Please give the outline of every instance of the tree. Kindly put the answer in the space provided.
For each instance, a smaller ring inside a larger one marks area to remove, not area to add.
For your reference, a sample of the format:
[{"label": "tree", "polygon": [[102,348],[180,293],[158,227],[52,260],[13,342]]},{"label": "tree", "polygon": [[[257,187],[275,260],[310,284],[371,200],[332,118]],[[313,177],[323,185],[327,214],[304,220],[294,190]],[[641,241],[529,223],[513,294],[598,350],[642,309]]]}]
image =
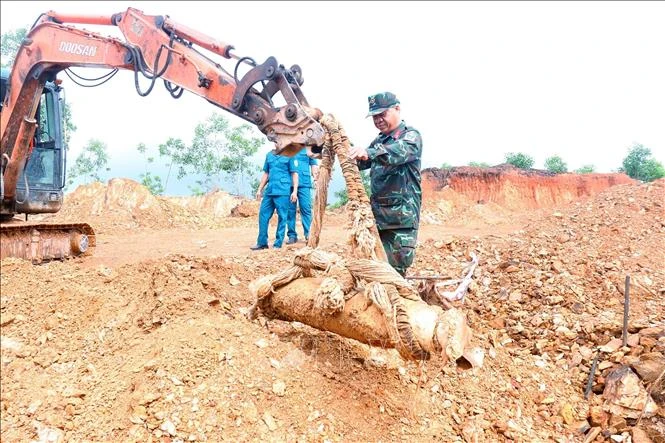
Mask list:
[{"label": "tree", "polygon": [[508,163],[518,168],[523,169],[530,169],[534,163],[534,159],[530,156],[526,154],[522,153],[514,153],[510,152],[506,154],[505,159],[506,163]]},{"label": "tree", "polygon": [[453,168],[451,167],[453,166],[446,162],[445,162],[441,165],[440,169],[445,170]]},{"label": "tree", "polygon": [[153,164],[154,162],[154,157],[147,157],[147,146],[143,143],[139,143],[137,149],[143,156],[146,162],[145,167],[145,172],[140,174],[141,182],[153,195],[160,195],[164,193],[165,187],[163,186],[161,178],[157,175],[153,175],[148,169],[148,165]]},{"label": "tree", "polygon": [[481,162],[471,161],[468,165],[472,167],[487,168],[491,166],[489,164],[485,162]]},{"label": "tree", "polygon": [[90,139],[88,143],[83,149],[76,159],[74,164],[70,170],[68,184],[73,184],[74,178],[82,177],[98,181],[102,181],[98,173],[103,169],[109,172],[108,163],[109,157],[107,151],[108,149],[106,144],[96,139]]},{"label": "tree", "polygon": [[655,180],[665,177],[665,167],[659,162],[654,159],[650,159],[645,166],[645,181],[649,182]]},{"label": "tree", "polygon": [[0,35],[0,63],[2,67],[10,67],[12,64],[21,45],[27,34],[27,28],[20,28],[8,31]]},{"label": "tree", "polygon": [[251,196],[256,195],[257,192],[260,185],[260,178],[256,177],[251,181],[250,185],[251,189]]},{"label": "tree", "polygon": [[640,144],[635,143],[623,161],[622,166],[618,171],[626,173],[630,177],[641,181],[648,182],[665,177],[665,169],[662,164],[653,158],[650,149]]},{"label": "tree", "polygon": [[168,165],[169,168],[167,174],[164,185],[165,190],[167,188],[173,165],[173,159],[170,153],[176,151],[182,151],[185,147],[184,142],[180,139],[175,139],[171,137],[164,143],[159,145],[158,149],[160,157],[166,157],[171,159]]},{"label": "tree", "polygon": [[[182,163],[188,160],[185,158],[183,153],[188,149],[184,141],[179,138],[174,138],[170,137],[165,143],[159,145],[159,152],[160,156],[166,157],[170,158],[169,168],[164,187],[167,187],[171,172],[174,163],[180,162],[178,166],[179,170],[177,176],[178,180],[182,178],[187,174],[187,169]],[[204,195],[206,191],[202,187],[202,180],[197,180],[194,186],[188,186],[192,195],[199,196]]]},{"label": "tree", "polygon": [[594,173],[595,171],[595,166],[590,164],[591,165],[584,165],[576,170],[575,171],[576,173],[581,174]]},{"label": "tree", "polygon": [[243,125],[233,128],[227,133],[229,143],[227,145],[227,154],[222,159],[222,170],[236,179],[236,194],[240,195],[244,185],[245,177],[250,173],[255,173],[261,169],[249,159],[257,152],[264,142],[262,138],[252,137],[254,128],[244,123]]},{"label": "tree", "polygon": [[[348,203],[348,196],[347,189],[345,186],[342,190],[336,191],[334,195],[338,200],[330,207],[334,209],[344,206]],[[368,196],[371,196],[371,185],[370,176],[367,170],[361,170],[360,173],[363,186]]]},{"label": "tree", "polygon": [[545,160],[545,166],[548,171],[557,174],[563,173],[567,172],[567,165],[560,156],[555,155],[550,157]]},{"label": "tree", "polygon": [[263,139],[253,135],[254,128],[246,124],[236,127],[230,127],[229,121],[221,115],[213,113],[210,117],[195,127],[194,135],[191,145],[187,145],[180,139],[170,139],[160,146],[160,155],[168,156],[174,165],[178,165],[178,180],[190,174],[198,174],[203,175],[203,179],[197,181],[197,188],[193,192],[208,192],[219,187],[222,175],[226,175],[235,180],[235,186],[236,193],[241,194],[246,174],[258,171],[258,166],[250,160],[263,143]]},{"label": "tree", "polygon": [[151,174],[149,171],[144,174],[141,174],[141,183],[154,195],[162,195],[164,192],[164,187],[159,176]]},{"label": "tree", "polygon": [[[9,31],[0,35],[0,65],[6,68],[10,68],[14,61],[20,47],[27,34],[27,28],[21,28]],[[71,138],[71,134],[77,129],[73,122],[71,109],[68,103],[63,100],[61,103],[61,111],[63,127],[63,143],[65,150],[69,150],[69,143]]]},{"label": "tree", "polygon": [[69,143],[71,138],[71,134],[77,130],[76,126],[73,122],[72,116],[71,109],[68,103],[63,100],[61,102],[62,106],[61,108],[61,112],[63,123],[62,131],[63,133],[63,143],[65,150],[69,150]]}]

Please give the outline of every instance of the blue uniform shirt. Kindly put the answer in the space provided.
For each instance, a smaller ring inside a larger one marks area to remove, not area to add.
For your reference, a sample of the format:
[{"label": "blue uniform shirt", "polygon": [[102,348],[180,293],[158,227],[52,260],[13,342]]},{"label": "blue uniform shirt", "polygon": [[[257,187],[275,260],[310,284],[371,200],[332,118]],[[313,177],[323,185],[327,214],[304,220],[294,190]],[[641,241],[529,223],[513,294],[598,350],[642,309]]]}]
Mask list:
[{"label": "blue uniform shirt", "polygon": [[297,172],[295,156],[291,158],[279,155],[275,155],[271,150],[266,156],[263,168],[263,171],[269,174],[268,181],[265,188],[264,194],[272,196],[290,195],[292,184],[291,174]]},{"label": "blue uniform shirt", "polygon": [[304,187],[311,188],[312,184],[311,170],[310,169],[311,165],[318,165],[318,160],[311,158],[307,156],[307,150],[303,149],[297,154],[293,158],[295,162],[295,165],[299,175],[299,182],[298,187],[300,188]]}]

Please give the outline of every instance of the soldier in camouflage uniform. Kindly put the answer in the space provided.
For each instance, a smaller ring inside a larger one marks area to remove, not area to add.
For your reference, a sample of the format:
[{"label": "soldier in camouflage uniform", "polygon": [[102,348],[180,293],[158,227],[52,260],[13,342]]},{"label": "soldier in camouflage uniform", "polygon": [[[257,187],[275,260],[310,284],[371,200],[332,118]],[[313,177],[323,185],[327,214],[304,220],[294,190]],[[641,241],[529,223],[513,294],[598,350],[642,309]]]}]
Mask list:
[{"label": "soldier in camouflage uniform", "polygon": [[407,125],[401,119],[399,101],[393,93],[383,92],[369,97],[369,114],[380,133],[367,148],[353,146],[350,151],[350,157],[356,159],[360,170],[370,169],[371,189],[371,205],[379,233],[390,264],[403,276],[414,260],[422,197],[420,168],[421,164],[422,142],[420,133],[415,129]]}]

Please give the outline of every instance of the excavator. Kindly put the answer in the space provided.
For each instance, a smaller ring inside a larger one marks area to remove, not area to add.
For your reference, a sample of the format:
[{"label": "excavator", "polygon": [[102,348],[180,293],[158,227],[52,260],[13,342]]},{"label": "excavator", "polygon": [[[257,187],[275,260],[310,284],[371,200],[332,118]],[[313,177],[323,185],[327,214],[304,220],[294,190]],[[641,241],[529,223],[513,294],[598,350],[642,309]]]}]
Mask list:
[{"label": "excavator", "polygon": [[[318,121],[322,112],[309,106],[301,88],[304,81],[301,68],[297,65],[287,68],[271,56],[259,65],[252,57],[235,55],[234,47],[174,21],[168,16],[152,16],[132,7],[121,13],[98,16],[63,14],[52,11],[40,15],[22,42],[10,71],[4,70],[1,76],[0,100],[2,104],[0,126],[0,259],[15,257],[38,263],[91,254],[95,246],[95,230],[86,223],[48,223],[28,220],[28,215],[55,213],[62,208],[67,154],[63,141],[63,106],[61,81],[56,75],[73,67],[110,68],[109,74],[99,80],[106,81],[119,70],[133,71],[135,88],[140,96],[148,96],[159,79],[173,98],[179,98],[186,91],[196,94],[212,104],[256,126],[274,146],[274,153],[291,156],[305,148],[310,152],[319,153],[324,140],[324,130]],[[80,25],[116,26],[124,36],[123,40],[82,29]],[[149,86],[142,91],[139,81],[140,76],[148,79]],[[226,69],[220,64],[220,57],[235,67]],[[240,67],[247,72],[238,77]]]}]

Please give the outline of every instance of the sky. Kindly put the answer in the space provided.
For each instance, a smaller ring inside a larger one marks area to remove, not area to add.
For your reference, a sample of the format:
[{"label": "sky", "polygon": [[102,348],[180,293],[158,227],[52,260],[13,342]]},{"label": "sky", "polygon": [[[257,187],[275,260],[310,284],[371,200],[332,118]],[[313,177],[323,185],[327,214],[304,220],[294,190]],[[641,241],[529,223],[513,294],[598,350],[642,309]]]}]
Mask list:
[{"label": "sky", "polygon": [[[421,132],[423,140],[422,167],[461,166],[475,160],[499,165],[508,152],[525,152],[535,159],[535,168],[544,168],[544,159],[556,154],[564,159],[570,170],[592,163],[598,172],[614,172],[635,142],[650,148],[656,160],[665,161],[665,2],[306,2],[121,2],[1,1],[0,6],[1,32],[31,26],[40,13],[52,10],[63,13],[110,15],[133,7],[151,15],[169,15],[173,20],[235,46],[236,55],[249,56],[261,62],[273,55],[284,66],[300,65],[305,79],[303,90],[310,104],[336,116],[354,144],[368,145],[378,132],[366,117],[369,94],[392,90],[400,100],[403,120]],[[135,178],[146,167],[135,147],[141,142],[151,148],[173,136],[190,142],[195,125],[218,109],[191,92],[174,101],[160,83],[147,98],[140,97],[135,91],[133,73],[120,71],[111,81],[97,88],[81,88],[60,74],[77,128],[71,140],[70,163],[90,138],[99,138],[109,146],[111,175]],[[189,194],[186,183],[170,181],[166,194]],[[122,38],[115,27],[82,26],[91,31]],[[259,164],[271,146],[267,142],[255,159]],[[100,71],[78,67],[74,72],[88,76]],[[331,188],[341,187],[341,176],[337,170]],[[224,113],[234,125],[245,122],[229,113]],[[234,63],[219,58],[221,64],[229,71]]]}]

